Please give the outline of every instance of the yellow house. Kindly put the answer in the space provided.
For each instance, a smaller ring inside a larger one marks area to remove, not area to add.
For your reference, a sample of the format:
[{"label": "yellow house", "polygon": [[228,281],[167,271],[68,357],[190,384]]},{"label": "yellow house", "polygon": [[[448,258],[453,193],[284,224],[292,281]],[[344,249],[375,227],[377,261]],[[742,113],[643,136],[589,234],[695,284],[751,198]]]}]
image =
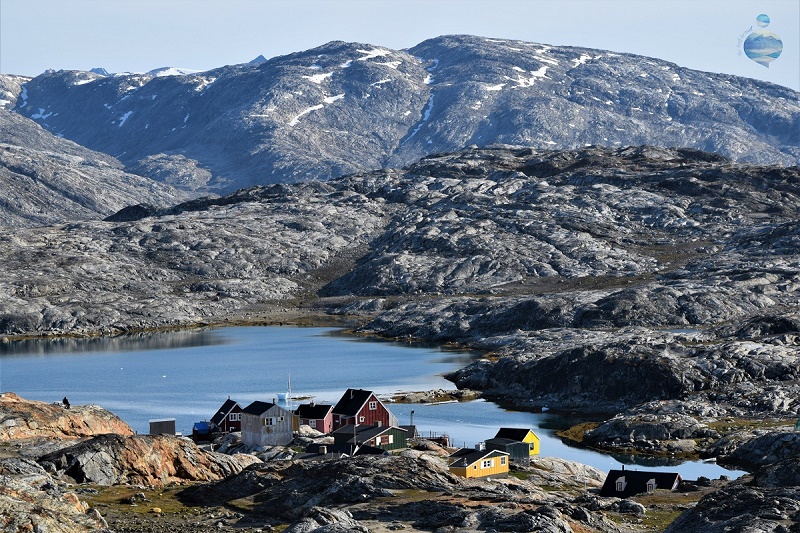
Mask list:
[{"label": "yellow house", "polygon": [[495,439],[501,438],[529,444],[529,456],[540,455],[540,439],[533,431],[527,428],[500,428],[495,437]]},{"label": "yellow house", "polygon": [[509,454],[498,450],[478,450],[467,448],[463,448],[450,455],[448,459],[450,472],[455,475],[466,478],[473,478],[495,476],[507,476],[509,469]]}]

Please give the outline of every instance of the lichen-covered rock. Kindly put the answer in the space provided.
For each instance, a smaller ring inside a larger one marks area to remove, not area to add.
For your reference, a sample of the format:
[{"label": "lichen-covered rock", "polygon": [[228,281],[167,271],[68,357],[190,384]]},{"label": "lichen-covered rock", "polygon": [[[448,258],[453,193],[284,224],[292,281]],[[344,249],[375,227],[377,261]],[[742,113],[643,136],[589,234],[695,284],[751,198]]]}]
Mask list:
[{"label": "lichen-covered rock", "polygon": [[7,392],[0,394],[0,442],[33,438],[70,439],[112,433],[120,435],[133,435],[133,431],[127,424],[114,414],[96,405],[72,405],[67,410],[59,403],[48,403],[24,399],[13,393]]}]

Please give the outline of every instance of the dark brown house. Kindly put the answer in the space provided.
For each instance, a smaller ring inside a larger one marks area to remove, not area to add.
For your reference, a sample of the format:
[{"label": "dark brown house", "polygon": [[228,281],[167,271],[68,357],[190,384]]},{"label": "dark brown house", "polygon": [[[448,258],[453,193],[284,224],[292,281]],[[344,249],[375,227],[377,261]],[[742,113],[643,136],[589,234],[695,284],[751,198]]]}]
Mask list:
[{"label": "dark brown house", "polygon": [[679,473],[674,473],[631,470],[610,470],[600,491],[600,496],[624,498],[638,494],[651,493],[659,489],[672,491],[677,489],[682,479]]},{"label": "dark brown house", "polygon": [[322,433],[328,433],[333,431],[333,406],[328,404],[320,404],[311,403],[299,405],[295,411],[295,415],[298,417],[300,425],[306,425]]},{"label": "dark brown house", "polygon": [[210,420],[213,428],[217,431],[226,433],[228,432],[241,431],[241,415],[242,409],[239,404],[228,397],[225,402]]},{"label": "dark brown house", "polygon": [[372,391],[357,389],[348,389],[333,409],[333,430],[338,429],[345,425],[360,425],[397,426],[398,422],[396,418],[377,397]]}]

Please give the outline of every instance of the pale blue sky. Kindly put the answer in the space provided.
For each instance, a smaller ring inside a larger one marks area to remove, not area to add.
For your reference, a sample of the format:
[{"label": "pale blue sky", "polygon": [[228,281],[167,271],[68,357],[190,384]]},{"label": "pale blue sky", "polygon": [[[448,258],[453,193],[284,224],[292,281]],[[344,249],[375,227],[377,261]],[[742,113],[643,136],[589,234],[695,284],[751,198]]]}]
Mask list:
[{"label": "pale blue sky", "polygon": [[[267,58],[307,49],[332,40],[356,41],[394,48],[407,48],[437,35],[462,33],[559,45],[573,45],[633,53],[665,59],[690,68],[757,78],[800,90],[800,0],[459,0],[272,0],[0,0],[0,73],[35,75],[49,68],[86,70],[101,66],[113,72],[142,72],[164,66],[201,70],[248,61],[262,53]],[[757,29],[754,18],[762,12],[771,17],[769,29],[783,38],[784,52],[768,69],[740,54],[739,37],[750,28]]]}]

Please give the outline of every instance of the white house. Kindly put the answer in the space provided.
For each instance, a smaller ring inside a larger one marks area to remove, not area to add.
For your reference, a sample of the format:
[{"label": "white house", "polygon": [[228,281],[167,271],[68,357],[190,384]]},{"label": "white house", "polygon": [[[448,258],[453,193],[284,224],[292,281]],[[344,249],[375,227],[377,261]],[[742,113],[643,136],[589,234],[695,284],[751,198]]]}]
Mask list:
[{"label": "white house", "polygon": [[291,412],[273,403],[255,401],[243,409],[241,415],[241,437],[244,444],[251,446],[265,446],[288,445],[293,441],[293,416]]}]

